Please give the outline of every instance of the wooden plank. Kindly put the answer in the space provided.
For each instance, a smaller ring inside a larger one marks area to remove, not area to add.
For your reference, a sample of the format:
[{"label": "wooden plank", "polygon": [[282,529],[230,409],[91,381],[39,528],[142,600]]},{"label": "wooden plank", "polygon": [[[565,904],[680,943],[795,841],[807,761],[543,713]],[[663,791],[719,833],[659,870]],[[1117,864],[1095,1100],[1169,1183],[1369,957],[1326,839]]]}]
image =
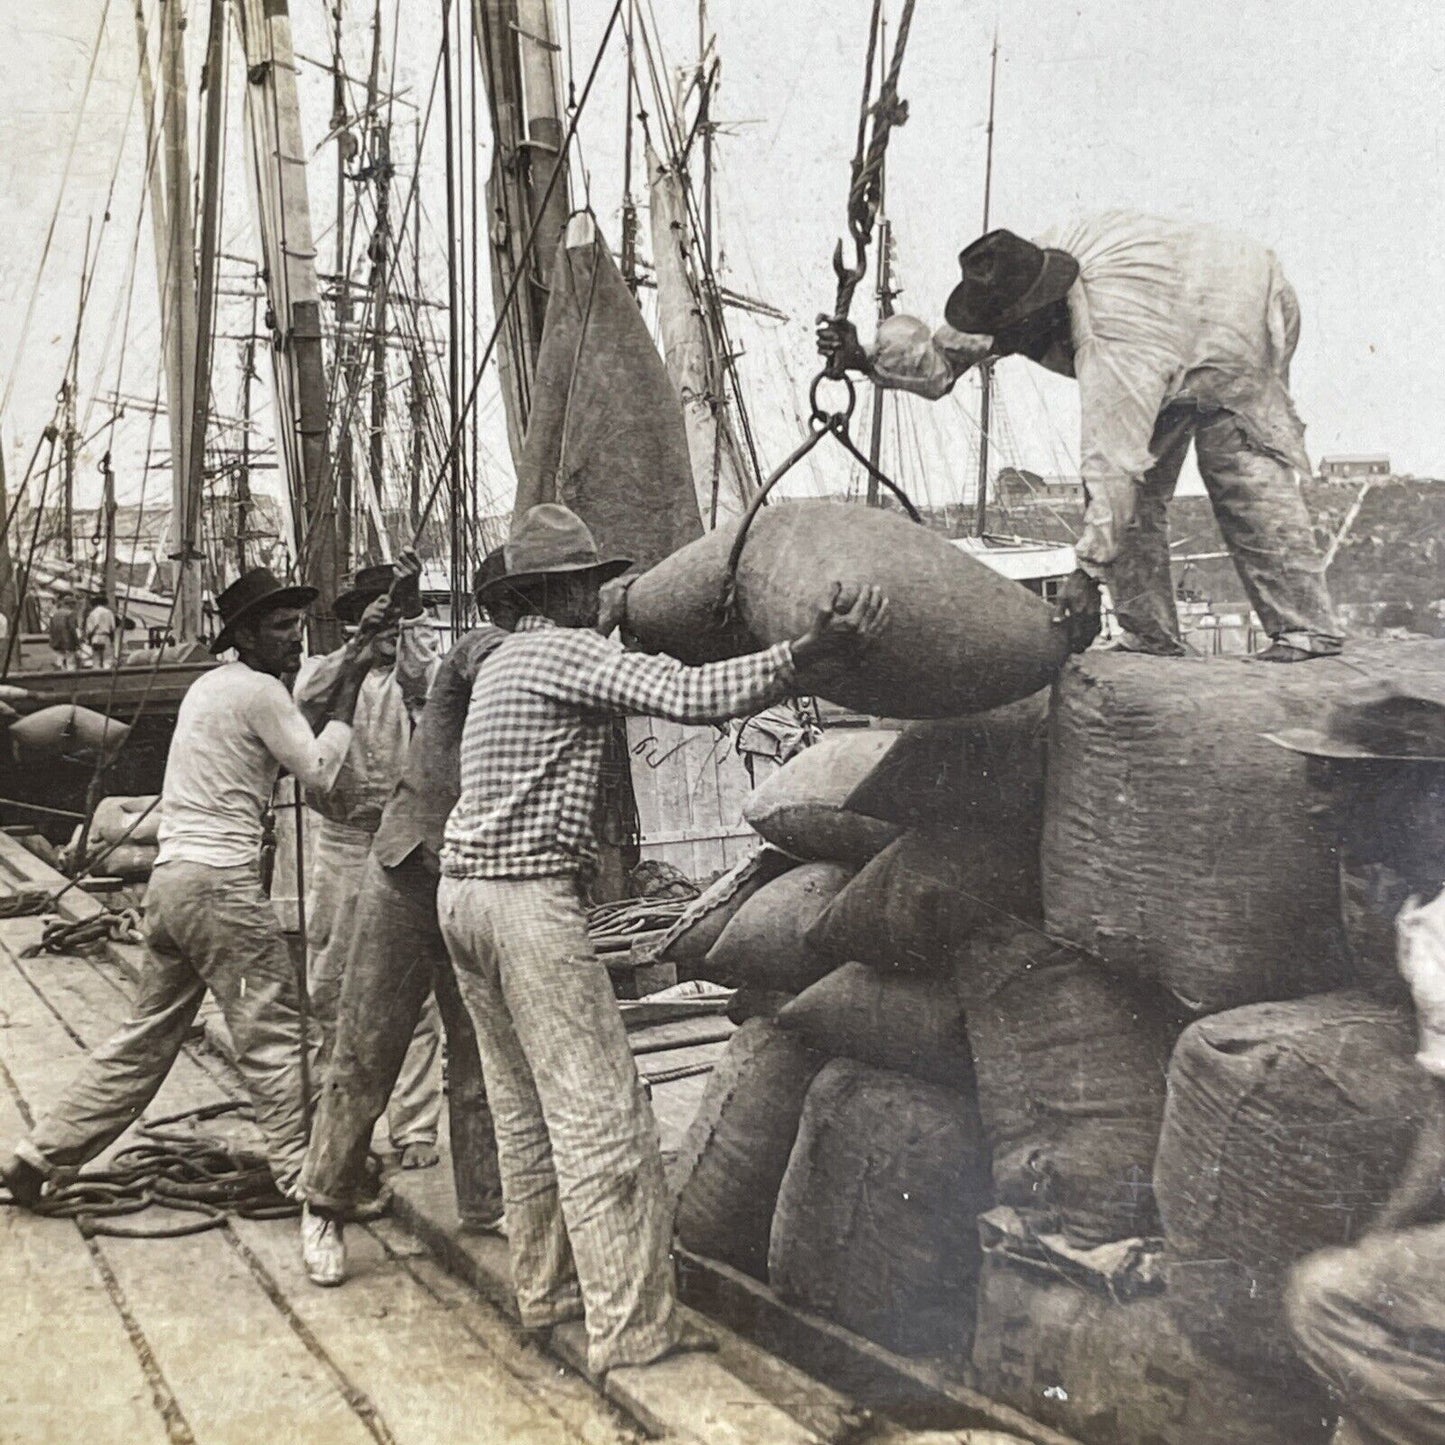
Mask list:
[{"label": "wooden plank", "polygon": [[[162,1411],[170,1402],[163,1380],[155,1392],[88,1248],[74,1228],[5,1207],[0,1212],[0,1329],[0,1438],[16,1441],[117,1442],[154,1445],[186,1440],[184,1421],[174,1416],[175,1434],[169,1432]],[[0,1137],[13,1140],[25,1126],[9,1088],[0,1087]],[[75,1388],[79,1372],[85,1387]],[[0,1052],[7,1036],[0,1034]]]},{"label": "wooden plank", "polygon": [[831,1322],[784,1305],[767,1286],[718,1261],[705,1259],[678,1247],[682,1295],[690,1305],[738,1330],[766,1350],[837,1389],[866,1408],[914,1429],[951,1431],[976,1429],[1000,1431],[1035,1445],[1076,1445],[1080,1443],[966,1387],[927,1363],[899,1356]]},{"label": "wooden plank", "polygon": [[[69,880],[22,845],[19,840],[7,834],[0,833],[0,893],[38,888],[54,894],[67,887]],[[77,887],[68,889],[60,899],[55,911],[70,922],[88,919],[106,911],[102,904]]]},{"label": "wooden plank", "polygon": [[272,1226],[237,1220],[232,1230],[285,1293],[298,1317],[350,1379],[365,1380],[367,1394],[397,1445],[506,1445],[513,1441],[580,1442],[581,1438],[542,1392],[514,1373],[492,1348],[514,1329],[494,1311],[489,1331],[469,1330],[365,1229],[347,1229],[350,1275],[343,1289],[317,1290],[306,1282],[293,1237]]}]

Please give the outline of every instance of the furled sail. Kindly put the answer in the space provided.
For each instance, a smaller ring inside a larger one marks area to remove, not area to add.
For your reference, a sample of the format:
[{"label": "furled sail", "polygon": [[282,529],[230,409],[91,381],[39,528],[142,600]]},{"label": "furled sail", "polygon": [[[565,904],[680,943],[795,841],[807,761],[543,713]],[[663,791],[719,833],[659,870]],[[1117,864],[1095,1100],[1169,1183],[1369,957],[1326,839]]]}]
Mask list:
[{"label": "furled sail", "polygon": [[626,555],[647,568],[701,535],[702,530],[678,397],[642,316],[590,214],[581,212],[570,220],[554,264],[527,433],[518,472],[516,515],[541,502],[563,502],[588,523],[604,555]]},{"label": "furled sail", "polygon": [[662,343],[668,370],[681,398],[689,452],[702,520],[708,529],[742,514],[748,502],[747,468],[724,403],[721,359],[705,321],[704,304],[691,265],[693,243],[683,183],[672,168],[663,165],[650,145],[647,149],[652,242]]}]

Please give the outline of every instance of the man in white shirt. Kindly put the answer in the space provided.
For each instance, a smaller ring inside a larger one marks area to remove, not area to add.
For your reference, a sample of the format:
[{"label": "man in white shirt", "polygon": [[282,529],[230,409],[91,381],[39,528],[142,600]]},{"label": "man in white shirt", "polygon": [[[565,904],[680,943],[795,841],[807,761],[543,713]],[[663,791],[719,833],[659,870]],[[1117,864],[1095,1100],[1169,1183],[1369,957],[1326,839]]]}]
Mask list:
[{"label": "man in white shirt", "polygon": [[1099,634],[1099,582],[1108,584],[1127,649],[1173,656],[1183,652],[1171,574],[1166,511],[1191,441],[1220,528],[1253,608],[1272,641],[1259,660],[1287,663],[1340,652],[1342,638],[1325,585],[1324,566],[1296,477],[1310,474],[1302,426],[1289,394],[1289,366],[1299,338],[1299,303],[1274,254],[1254,241],[1214,227],[1116,210],[1083,218],[1030,242],[1002,229],[987,234],[960,254],[962,278],[945,305],[947,324],[934,333],[918,318],[898,315],[881,323],[874,346],[865,349],[847,320],[825,320],[818,347],[833,363],[865,373],[879,384],[938,399],[972,366],[989,358],[1020,355],[1079,382],[1081,408],[1081,470],[1087,501],[1082,534],[1075,545],[1078,570],[1063,586],[1057,617],[1081,651]]},{"label": "man in white shirt", "polygon": [[116,615],[109,606],[105,597],[95,597],[84,623],[84,637],[91,650],[93,666],[103,668],[119,660],[114,648],[117,625]]},{"label": "man in white shirt", "polygon": [[285,587],[263,568],[245,574],[216,600],[224,624],[212,651],[236,650],[240,660],[224,663],[192,684],[179,709],[161,793],[159,852],[145,901],[147,952],[130,1019],[89,1057],[58,1102],[37,1120],[0,1173],[17,1204],[34,1205],[57,1168],[78,1168],[113,1142],[144,1110],[168,1076],[208,987],[215,994],[235,1043],[237,1066],[247,1085],[278,1190],[293,1197],[306,1146],[301,1060],[303,1044],[298,982],[283,935],[258,878],[263,816],[281,767],[322,792],[333,783],[350,746],[357,693],[371,662],[368,634],[355,643],[319,734],[314,733],[282,681],[299,667],[304,609],[317,594],[312,587]]},{"label": "man in white shirt", "polygon": [[[421,561],[414,551],[406,551],[397,563],[361,569],[335,603],[336,616],[345,623],[378,625],[372,641],[373,665],[363,679],[354,715],[351,744],[335,783],[328,790],[307,792],[311,845],[307,897],[308,988],[312,1010],[322,1032],[323,1067],[332,1054],[344,969],[367,858],[384,809],[403,770],[413,730],[441,661],[440,640],[422,605],[419,585]],[[428,1168],[438,1162],[437,1142],[441,1111],[441,1024],[435,999],[427,998],[387,1112],[390,1139],[404,1169]],[[347,648],[305,661],[294,684],[295,701],[309,717],[344,676]]]}]

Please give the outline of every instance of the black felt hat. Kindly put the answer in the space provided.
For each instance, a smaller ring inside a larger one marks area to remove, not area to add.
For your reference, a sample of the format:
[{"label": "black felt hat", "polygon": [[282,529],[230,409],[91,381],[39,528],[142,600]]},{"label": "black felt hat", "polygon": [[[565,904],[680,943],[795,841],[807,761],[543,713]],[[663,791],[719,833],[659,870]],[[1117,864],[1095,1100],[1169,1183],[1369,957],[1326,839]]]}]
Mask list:
[{"label": "black felt hat", "polygon": [[1064,298],[1080,272],[1077,260],[1062,250],[1040,247],[1003,228],[984,235],[959,254],[962,278],[945,303],[945,317],[950,327],[966,333],[993,335]]},{"label": "black felt hat", "polygon": [[1329,759],[1445,763],[1445,678],[1426,676],[1363,685],[1333,706],[1323,728],[1294,727],[1264,735],[1271,741],[1294,752]]},{"label": "black felt hat", "polygon": [[283,584],[268,568],[255,568],[245,573],[216,597],[215,604],[222,621],[222,628],[211,645],[211,652],[218,654],[234,646],[234,631],[238,624],[262,612],[280,608],[304,608],[317,598],[319,592],[315,587]]},{"label": "black felt hat", "polygon": [[392,564],[380,564],[359,569],[354,574],[348,589],[339,594],[334,605],[335,616],[344,623],[356,625],[369,604],[389,591],[395,579],[395,572]]}]

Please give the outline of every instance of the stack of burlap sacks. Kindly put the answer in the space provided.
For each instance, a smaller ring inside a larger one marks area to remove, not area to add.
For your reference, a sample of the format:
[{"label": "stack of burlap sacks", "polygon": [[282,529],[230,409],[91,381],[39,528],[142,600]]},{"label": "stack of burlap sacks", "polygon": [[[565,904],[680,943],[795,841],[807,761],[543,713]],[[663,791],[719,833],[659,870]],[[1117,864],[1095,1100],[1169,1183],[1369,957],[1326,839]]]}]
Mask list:
[{"label": "stack of burlap sacks", "polygon": [[680,970],[735,986],[735,1034],[677,1162],[680,1242],[766,1282],[784,1299],[902,1352],[940,1357],[988,1393],[1087,1442],[1294,1445],[1328,1438],[1329,1403],[1292,1351],[1280,1301],[1289,1266],[1316,1249],[1356,1239],[1389,1194],[1429,1103],[1428,1082],[1413,1065],[1414,1021],[1381,929],[1342,930],[1334,825],[1320,816],[1303,760],[1266,742],[1265,731],[1318,717],[1362,672],[1445,668],[1445,643],[1405,643],[1293,669],[1096,653],[1070,663],[1055,690],[972,718],[830,735],[759,789],[748,817],[770,846],[708,890],[663,945]]},{"label": "stack of burlap sacks", "polygon": [[[94,862],[91,871],[97,874],[132,880],[148,879],[159,850],[158,830],[161,817],[156,795],[116,796],[101,799],[94,812],[86,838],[85,858]],[[68,863],[75,864],[81,859],[79,826],[70,839]]]}]

